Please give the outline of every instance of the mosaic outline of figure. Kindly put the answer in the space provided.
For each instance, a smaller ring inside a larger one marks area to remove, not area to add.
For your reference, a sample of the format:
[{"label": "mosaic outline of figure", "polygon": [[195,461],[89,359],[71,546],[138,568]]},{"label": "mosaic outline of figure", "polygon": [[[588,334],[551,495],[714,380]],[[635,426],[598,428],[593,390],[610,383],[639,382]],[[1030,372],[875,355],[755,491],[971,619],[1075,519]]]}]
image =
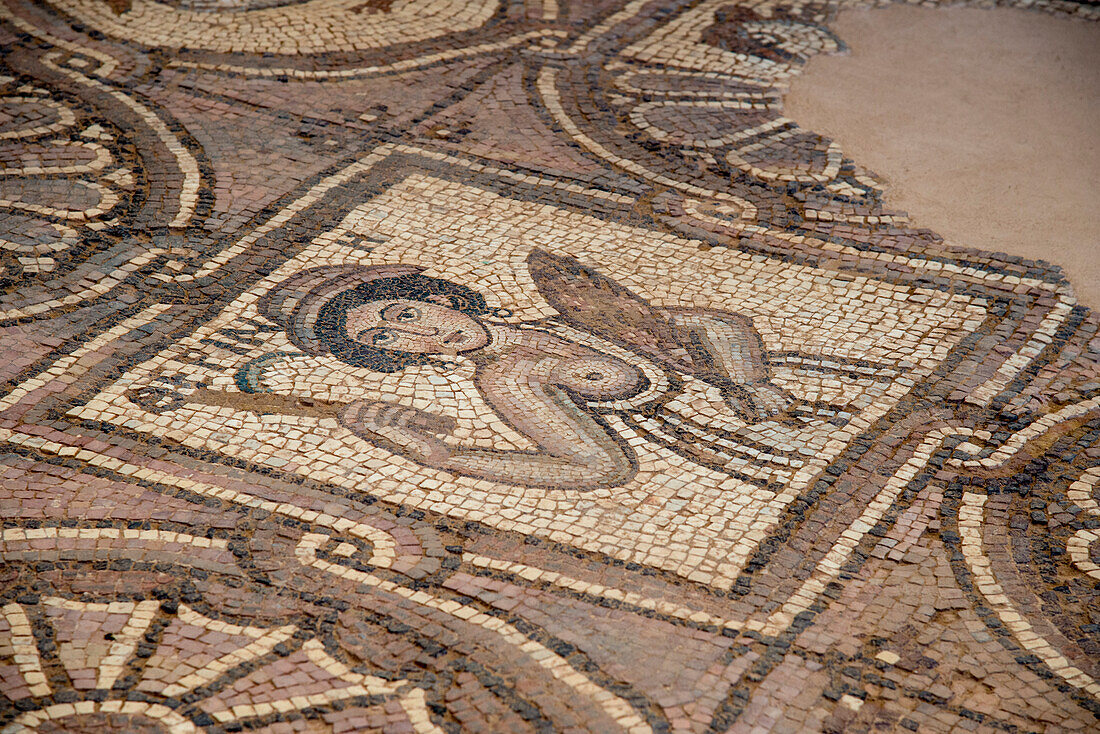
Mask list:
[{"label": "mosaic outline of figure", "polygon": [[[643,370],[627,361],[538,327],[542,322],[506,323],[480,294],[464,286],[423,275],[421,267],[407,265],[341,265],[313,268],[293,275],[264,296],[257,305],[260,314],[283,328],[291,342],[308,355],[333,357],[350,365],[387,373],[460,355],[473,361],[476,388],[496,414],[536,448],[527,451],[455,446],[440,438],[455,429],[451,418],[375,398],[328,405],[323,401],[291,404],[281,398],[256,394],[254,410],[336,416],[344,426],[363,439],[417,463],[461,475],[515,485],[581,490],[622,485],[634,476],[638,467],[633,450],[589,402],[628,399],[650,387]],[[568,325],[599,337],[665,369],[691,375],[719,388],[729,405],[751,422],[776,417],[793,401],[790,395],[770,383],[763,342],[747,317],[713,309],[658,308],[612,280],[572,259],[535,249],[526,260],[540,292]],[[263,391],[253,370],[272,361],[269,354],[238,369],[238,384],[246,394]],[[219,401],[205,390],[187,400]],[[248,408],[248,403],[236,399],[235,406]]]}]

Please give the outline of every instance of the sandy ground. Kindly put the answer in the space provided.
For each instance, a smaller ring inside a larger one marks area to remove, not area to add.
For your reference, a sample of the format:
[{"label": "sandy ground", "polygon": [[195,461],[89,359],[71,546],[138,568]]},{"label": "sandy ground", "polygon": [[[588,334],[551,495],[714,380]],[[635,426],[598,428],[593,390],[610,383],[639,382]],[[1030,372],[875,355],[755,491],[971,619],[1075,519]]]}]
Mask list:
[{"label": "sandy ground", "polygon": [[795,82],[786,101],[787,114],[802,126],[829,135],[843,146],[846,153],[885,180],[887,204],[908,212],[915,224],[935,230],[952,243],[1050,261],[1064,267],[1082,303],[1100,308],[1100,25],[1018,10],[893,6],[885,9],[843,11],[833,27],[851,49],[850,55],[815,57]]}]

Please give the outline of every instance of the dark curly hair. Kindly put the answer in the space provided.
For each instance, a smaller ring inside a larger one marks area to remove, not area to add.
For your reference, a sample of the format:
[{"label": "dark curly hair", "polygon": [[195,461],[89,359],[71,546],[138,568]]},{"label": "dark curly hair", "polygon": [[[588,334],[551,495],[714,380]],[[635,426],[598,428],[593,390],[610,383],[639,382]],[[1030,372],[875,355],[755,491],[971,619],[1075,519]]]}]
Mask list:
[{"label": "dark curly hair", "polygon": [[402,276],[371,281],[341,293],[321,308],[315,327],[315,333],[332,354],[345,363],[383,373],[392,373],[414,365],[447,363],[430,355],[382,349],[349,339],[346,330],[347,311],[372,301],[406,300],[443,305],[475,318],[491,312],[483,296],[467,287],[444,280],[416,274]]}]

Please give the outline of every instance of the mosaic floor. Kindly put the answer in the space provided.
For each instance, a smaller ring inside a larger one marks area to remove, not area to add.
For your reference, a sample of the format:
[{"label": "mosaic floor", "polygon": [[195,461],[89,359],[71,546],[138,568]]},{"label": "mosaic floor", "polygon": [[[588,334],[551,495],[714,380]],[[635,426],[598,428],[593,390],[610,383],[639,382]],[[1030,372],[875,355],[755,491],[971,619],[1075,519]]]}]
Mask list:
[{"label": "mosaic floor", "polygon": [[[827,23],[846,2],[692,0],[6,0],[0,4],[0,519],[0,732],[265,732],[1086,732],[1100,728],[1100,326],[1055,266],[951,246],[882,206],[883,184],[832,142],[782,116],[782,92],[811,56],[845,49]],[[1032,10],[1100,20],[1095,4],[1027,0]]]}]

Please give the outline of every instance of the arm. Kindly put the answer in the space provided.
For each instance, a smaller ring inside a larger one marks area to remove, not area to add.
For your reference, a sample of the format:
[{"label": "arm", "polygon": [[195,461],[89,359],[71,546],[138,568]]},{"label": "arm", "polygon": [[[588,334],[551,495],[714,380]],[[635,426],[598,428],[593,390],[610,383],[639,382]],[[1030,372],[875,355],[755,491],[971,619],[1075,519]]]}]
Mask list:
[{"label": "arm", "polygon": [[567,489],[588,489],[621,485],[632,478],[636,470],[631,452],[596,418],[582,409],[559,387],[546,383],[522,368],[535,366],[533,362],[517,364],[510,362],[505,366],[489,367],[477,375],[478,388],[498,415],[538,447],[532,451],[502,450],[454,446],[444,443],[436,434],[449,432],[443,422],[425,428],[423,411],[389,404],[383,406],[373,401],[359,401],[348,406],[340,417],[344,425],[361,437],[391,452],[427,466],[465,476],[509,484]]},{"label": "arm", "polygon": [[775,415],[788,407],[792,400],[787,393],[771,384],[764,343],[748,317],[715,310],[693,309],[669,309],[668,314],[675,325],[685,336],[693,361],[705,367],[706,372],[697,376],[712,382],[722,389],[728,399],[735,400],[755,420]]}]

